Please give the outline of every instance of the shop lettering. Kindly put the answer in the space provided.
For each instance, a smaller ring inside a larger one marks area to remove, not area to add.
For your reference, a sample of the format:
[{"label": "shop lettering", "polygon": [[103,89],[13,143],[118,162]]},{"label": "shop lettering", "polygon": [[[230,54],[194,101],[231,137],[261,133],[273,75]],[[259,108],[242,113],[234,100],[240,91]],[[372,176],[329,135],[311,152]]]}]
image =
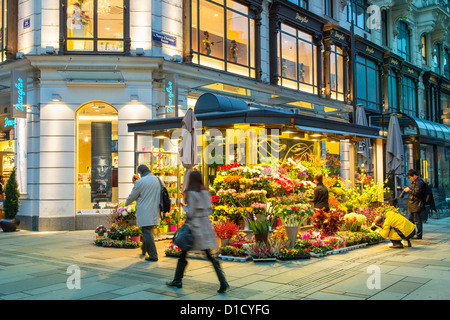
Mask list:
[{"label": "shop lettering", "polygon": [[296,13],[296,15],[295,19],[299,20],[302,23],[308,23],[309,20],[306,18],[308,17],[302,16],[301,17],[299,13]]},{"label": "shop lettering", "polygon": [[173,107],[172,109],[173,103],[173,99],[174,95],[173,90],[173,86],[172,81],[168,81],[168,85],[166,89],[166,90],[168,94],[168,103],[167,110],[169,113],[173,112]]},{"label": "shop lettering", "polygon": [[5,117],[5,123],[4,127],[8,127],[11,126],[15,127],[15,120],[13,119],[8,119],[8,117]]},{"label": "shop lettering", "polygon": [[214,311],[214,307],[200,307],[190,306],[190,304],[188,304],[187,307],[182,307],[180,311],[180,314],[183,315],[206,315],[209,317],[208,318],[212,316],[212,314]]},{"label": "shop lettering", "polygon": [[18,103],[14,105],[15,109],[17,110],[24,111],[24,109],[23,105],[25,93],[23,89],[23,82],[22,78],[18,78],[18,82],[14,84],[17,89],[18,101]]}]

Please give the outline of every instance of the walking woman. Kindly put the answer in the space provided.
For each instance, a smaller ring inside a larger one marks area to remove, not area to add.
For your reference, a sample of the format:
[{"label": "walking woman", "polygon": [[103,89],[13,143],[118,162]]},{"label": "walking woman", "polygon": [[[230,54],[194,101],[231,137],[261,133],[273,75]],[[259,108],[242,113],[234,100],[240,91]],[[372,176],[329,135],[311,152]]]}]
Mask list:
[{"label": "walking woman", "polygon": [[[194,242],[192,250],[204,250],[209,261],[211,261],[215,270],[220,283],[219,293],[224,293],[229,286],[226,280],[223,272],[218,261],[211,255],[210,248],[217,248],[217,239],[209,218],[212,212],[212,207],[210,199],[210,194],[203,185],[201,173],[197,171],[193,171],[189,176],[188,183],[184,196],[184,200],[188,207],[186,221],[190,227],[194,238]],[[182,288],[182,280],[187,263],[186,257],[187,251],[183,250],[178,261],[175,273],[174,280],[166,283],[168,286]]]}]

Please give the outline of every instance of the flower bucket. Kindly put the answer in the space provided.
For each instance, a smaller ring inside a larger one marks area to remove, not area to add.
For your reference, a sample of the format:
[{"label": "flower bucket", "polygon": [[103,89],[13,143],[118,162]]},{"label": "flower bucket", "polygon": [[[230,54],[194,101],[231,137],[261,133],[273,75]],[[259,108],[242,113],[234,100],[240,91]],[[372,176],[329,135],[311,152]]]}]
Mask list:
[{"label": "flower bucket", "polygon": [[136,242],[140,242],[140,236],[131,236],[130,239],[131,241]]},{"label": "flower bucket", "polygon": [[287,246],[288,248],[292,248],[294,247],[297,236],[299,230],[299,226],[286,226],[283,228],[285,228],[288,239],[289,240]]},{"label": "flower bucket", "polygon": [[169,225],[169,232],[176,232],[177,228],[177,226],[175,225]]},{"label": "flower bucket", "polygon": [[268,233],[264,233],[266,234],[255,234],[255,238],[256,242],[262,242],[267,243],[268,241]]}]

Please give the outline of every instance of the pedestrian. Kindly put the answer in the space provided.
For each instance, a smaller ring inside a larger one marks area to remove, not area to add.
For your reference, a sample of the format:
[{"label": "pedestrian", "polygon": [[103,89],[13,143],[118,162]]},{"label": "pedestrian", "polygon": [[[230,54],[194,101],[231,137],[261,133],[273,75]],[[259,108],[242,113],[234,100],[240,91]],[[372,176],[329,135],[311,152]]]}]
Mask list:
[{"label": "pedestrian", "polygon": [[384,238],[389,238],[391,241],[390,248],[403,248],[402,240],[406,241],[408,247],[411,247],[410,239],[415,235],[415,225],[403,216],[400,214],[393,211],[389,211],[384,215],[375,217],[374,223],[371,228],[373,231],[378,230],[379,234]]},{"label": "pedestrian", "polygon": [[407,171],[407,176],[412,182],[410,187],[404,186],[403,191],[408,194],[407,210],[409,213],[409,220],[414,223],[417,229],[416,239],[422,239],[423,235],[423,230],[422,215],[425,208],[424,200],[425,192],[425,183],[416,170],[412,169]]},{"label": "pedestrian", "polygon": [[322,209],[326,212],[330,211],[328,199],[329,200],[328,188],[323,184],[323,176],[321,173],[317,173],[314,177],[314,182],[316,186],[314,190],[314,196],[312,201],[315,209]]},{"label": "pedestrian", "polygon": [[138,174],[140,174],[141,178],[135,181],[133,188],[127,199],[126,198],[125,206],[129,205],[136,200],[136,220],[137,224],[142,230],[143,243],[141,248],[143,257],[146,253],[150,256],[144,259],[150,261],[158,261],[158,255],[153,236],[153,226],[158,225],[160,218],[160,210],[161,184],[158,178],[152,175],[150,171],[146,165],[140,165],[137,170]]},{"label": "pedestrian", "polygon": [[[196,171],[192,171],[188,180],[188,185],[184,194],[184,200],[187,205],[186,216],[186,222],[189,226],[192,232],[194,240],[193,246],[191,250],[202,250],[206,253],[206,257],[211,261],[220,283],[219,293],[224,293],[229,286],[219,263],[211,254],[210,248],[217,248],[217,239],[209,218],[212,213],[211,196],[202,183],[202,177],[200,172]],[[174,280],[166,283],[168,286],[182,288],[182,280],[187,263],[186,257],[187,251],[183,249],[178,260],[175,273]]]}]

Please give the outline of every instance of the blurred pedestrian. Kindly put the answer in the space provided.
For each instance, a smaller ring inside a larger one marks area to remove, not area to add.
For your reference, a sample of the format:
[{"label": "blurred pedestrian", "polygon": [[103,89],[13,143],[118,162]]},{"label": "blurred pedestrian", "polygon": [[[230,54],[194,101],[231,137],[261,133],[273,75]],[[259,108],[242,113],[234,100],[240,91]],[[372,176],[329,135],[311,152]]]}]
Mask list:
[{"label": "blurred pedestrian", "polygon": [[[194,243],[191,250],[204,250],[209,261],[211,261],[215,270],[220,283],[219,293],[224,293],[229,286],[227,282],[223,271],[219,263],[211,254],[210,248],[217,248],[217,239],[209,218],[212,212],[212,207],[210,198],[211,196],[203,184],[201,173],[193,170],[189,176],[188,183],[185,193],[184,200],[187,205],[186,216],[186,223],[190,226],[194,239]],[[166,283],[168,286],[182,288],[182,280],[187,263],[186,257],[187,251],[183,249],[177,263],[174,280]]]},{"label": "blurred pedestrian", "polygon": [[140,165],[137,170],[138,174],[140,174],[141,178],[135,181],[133,188],[127,199],[126,198],[125,206],[129,205],[136,200],[136,221],[138,226],[141,227],[143,240],[142,249],[142,253],[145,257],[146,253],[150,256],[144,260],[151,261],[158,261],[158,255],[153,236],[153,226],[158,225],[160,218],[160,207],[161,187],[160,180],[152,174],[146,165]]}]

